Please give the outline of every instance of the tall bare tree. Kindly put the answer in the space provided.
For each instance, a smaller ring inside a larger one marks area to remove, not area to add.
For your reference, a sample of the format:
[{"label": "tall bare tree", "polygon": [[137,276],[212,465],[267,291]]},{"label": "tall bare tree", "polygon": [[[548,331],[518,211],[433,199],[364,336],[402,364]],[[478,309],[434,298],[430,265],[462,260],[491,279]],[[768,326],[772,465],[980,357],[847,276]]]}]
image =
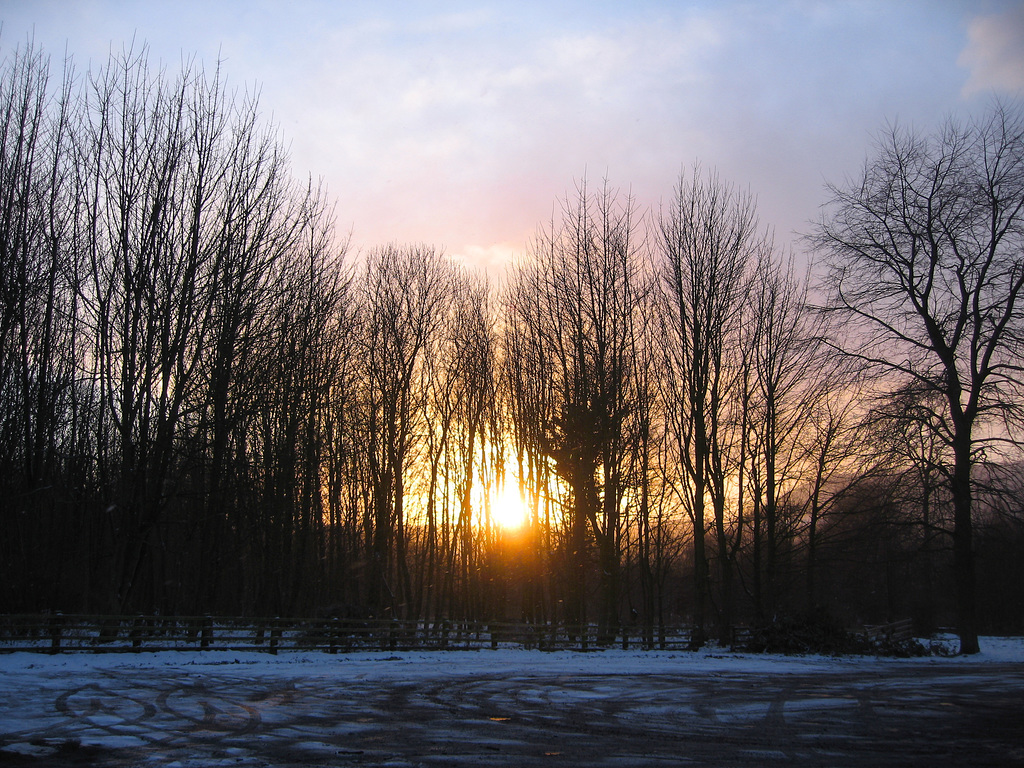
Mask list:
[{"label": "tall bare tree", "polygon": [[1018,105],[997,105],[981,119],[963,123],[950,119],[937,133],[927,136],[893,125],[879,136],[875,153],[856,180],[831,188],[832,203],[816,232],[816,241],[828,268],[824,283],[829,293],[826,310],[841,319],[849,333],[835,345],[879,375],[890,389],[909,384],[940,398],[942,408],[930,408],[931,397],[920,401],[929,412],[926,422],[949,451],[940,469],[950,490],[954,511],[953,542],[961,653],[978,652],[973,525],[976,499],[971,485],[984,452],[998,452],[1017,431],[1021,423],[1024,296],[1024,118]]},{"label": "tall bare tree", "polygon": [[709,596],[709,566],[706,540],[709,522],[715,526],[720,551],[718,560],[723,597],[720,630],[724,637],[731,622],[734,577],[727,553],[727,485],[738,443],[727,412],[736,399],[738,334],[749,271],[763,235],[758,230],[753,197],[731,186],[711,172],[702,178],[700,168],[695,168],[689,180],[681,175],[671,204],[662,212],[659,223],[659,243],[662,292],[666,306],[668,382],[666,414],[677,460],[683,471],[677,486],[679,495],[691,519],[693,529],[694,607],[694,645],[703,644]]},{"label": "tall bare tree", "polygon": [[515,274],[507,306],[510,333],[506,354],[514,355],[520,372],[530,372],[530,380],[517,380],[510,391],[516,416],[530,420],[518,426],[521,449],[536,451],[561,479],[566,490],[562,553],[565,566],[567,622],[578,625],[587,624],[587,579],[591,536],[596,549],[600,600],[598,621],[602,638],[614,637],[620,625],[622,539],[631,483],[627,471],[636,446],[637,320],[649,299],[640,218],[632,198],[618,196],[607,184],[596,194],[588,190],[585,180],[563,205],[561,219],[540,235],[529,258]]},{"label": "tall bare tree", "polygon": [[[78,300],[77,287],[80,271],[80,234],[76,228],[78,180],[74,151],[80,115],[72,65],[68,61],[58,82],[52,82],[50,59],[39,49],[32,45],[10,52],[0,71],[0,458],[0,492],[7,500],[0,518],[5,534],[0,550],[0,597],[9,605],[25,605],[32,595],[51,592],[50,585],[76,582],[74,543],[82,537],[81,519],[65,521],[62,512],[73,503],[73,483],[68,483],[68,473],[78,462],[83,449],[79,442],[83,413],[89,409],[76,385]],[[28,545],[40,537],[50,538],[58,555],[56,563],[42,562]]]},{"label": "tall bare tree", "polygon": [[[798,276],[793,259],[780,256],[766,239],[757,255],[749,290],[750,303],[744,338],[752,373],[750,396],[744,401],[744,436],[750,434],[748,482],[741,487],[741,492],[751,489],[752,582],[756,617],[760,623],[776,613],[781,572],[780,554],[790,549],[803,522],[801,505],[793,504],[793,491],[802,484],[816,449],[807,436],[815,433],[813,418],[821,409],[822,402],[842,395],[835,390],[835,366],[828,366],[818,328],[807,304],[808,276]],[[818,453],[819,460],[830,455]]]},{"label": "tall bare tree", "polygon": [[406,538],[407,497],[405,488],[422,420],[427,417],[428,392],[422,377],[425,360],[445,324],[453,298],[454,268],[438,250],[426,246],[406,247],[392,245],[375,250],[367,256],[361,283],[360,374],[364,388],[359,405],[372,499],[366,534],[369,543],[368,600],[370,609],[380,615],[406,614],[413,596]]}]

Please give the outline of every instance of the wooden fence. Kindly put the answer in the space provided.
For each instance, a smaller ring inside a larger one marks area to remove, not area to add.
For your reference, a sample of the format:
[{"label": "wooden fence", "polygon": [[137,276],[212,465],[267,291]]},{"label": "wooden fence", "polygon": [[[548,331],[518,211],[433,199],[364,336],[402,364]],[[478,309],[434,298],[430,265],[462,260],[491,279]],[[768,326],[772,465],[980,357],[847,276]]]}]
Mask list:
[{"label": "wooden fence", "polygon": [[880,625],[865,625],[863,629],[863,635],[869,640],[876,642],[885,640],[900,642],[908,640],[913,637],[914,624],[910,618]]},{"label": "wooden fence", "polygon": [[[645,636],[641,627],[623,627],[611,637],[594,625],[541,624],[439,620],[429,621],[267,618],[57,615],[0,615],[0,653],[20,651],[55,653],[190,650],[258,651],[272,653],[285,650],[326,652],[440,650],[471,650],[509,648],[585,651],[617,647],[653,650],[688,650],[691,646],[691,629],[678,624]],[[904,620],[883,625],[867,626],[857,633],[876,644],[885,641],[902,641],[912,636],[912,621]],[[751,638],[751,629],[739,626],[733,630],[732,647],[743,648]]]},{"label": "wooden fence", "polygon": [[53,615],[0,615],[0,652],[28,651],[53,653],[188,650],[215,650],[276,652],[285,650],[329,652],[435,650],[465,650],[511,648],[584,651],[610,647],[678,650],[688,648],[691,634],[687,627],[673,627],[646,639],[638,627],[622,629],[612,637],[600,635],[596,625],[577,627],[560,624],[497,623],[441,620],[431,621],[320,619],[131,616]]}]

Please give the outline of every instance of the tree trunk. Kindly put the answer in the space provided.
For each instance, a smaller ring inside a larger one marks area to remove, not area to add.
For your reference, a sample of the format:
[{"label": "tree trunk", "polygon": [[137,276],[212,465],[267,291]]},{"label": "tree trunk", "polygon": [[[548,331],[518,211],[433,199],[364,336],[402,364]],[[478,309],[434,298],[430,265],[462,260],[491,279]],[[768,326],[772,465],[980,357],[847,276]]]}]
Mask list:
[{"label": "tree trunk", "polygon": [[954,554],[954,572],[956,588],[958,623],[957,630],[960,637],[960,654],[975,654],[980,652],[976,614],[976,584],[973,537],[971,473],[971,439],[958,433],[954,438],[955,463],[952,484],[954,515],[953,546]]}]

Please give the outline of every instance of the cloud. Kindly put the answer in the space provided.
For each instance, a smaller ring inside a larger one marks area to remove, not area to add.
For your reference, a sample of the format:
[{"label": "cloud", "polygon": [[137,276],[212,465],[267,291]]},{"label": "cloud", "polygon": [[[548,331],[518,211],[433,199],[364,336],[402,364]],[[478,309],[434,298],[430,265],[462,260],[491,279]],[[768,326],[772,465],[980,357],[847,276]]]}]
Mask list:
[{"label": "cloud", "polygon": [[482,268],[488,278],[493,284],[498,285],[505,279],[508,266],[513,263],[515,259],[523,254],[526,248],[527,237],[525,232],[524,237],[518,240],[491,244],[484,246],[473,244],[467,244],[452,251],[450,258],[455,262],[471,268]]},{"label": "cloud", "polygon": [[969,78],[963,89],[964,97],[991,90],[1016,92],[1024,88],[1024,3],[999,14],[977,17],[970,22],[968,28],[968,44],[958,58],[958,64],[970,70]]},{"label": "cloud", "polygon": [[[51,51],[61,51],[67,39],[77,61],[104,61],[108,48],[136,36],[173,69],[181,54],[194,52],[208,67],[220,59],[230,89],[260,87],[263,115],[275,121],[289,148],[295,175],[323,176],[336,200],[341,229],[353,228],[353,246],[366,247],[393,240],[432,243],[469,262],[497,265],[541,223],[580,176],[608,180],[651,205],[670,194],[677,173],[696,159],[761,195],[762,216],[784,233],[800,228],[816,211],[823,182],[862,162],[868,133],[890,117],[930,125],[960,103],[965,80],[973,90],[1021,87],[1024,76],[1024,9],[977,17],[967,29],[963,3],[799,1],[751,4],[748,0],[636,0],[630,3],[586,0],[476,1],[292,0],[286,7],[272,0],[181,0],[173,6],[112,0],[35,0],[31,3],[6,3],[2,43],[9,47],[34,27]],[[1008,9],[1009,0],[987,0],[987,8]]]}]

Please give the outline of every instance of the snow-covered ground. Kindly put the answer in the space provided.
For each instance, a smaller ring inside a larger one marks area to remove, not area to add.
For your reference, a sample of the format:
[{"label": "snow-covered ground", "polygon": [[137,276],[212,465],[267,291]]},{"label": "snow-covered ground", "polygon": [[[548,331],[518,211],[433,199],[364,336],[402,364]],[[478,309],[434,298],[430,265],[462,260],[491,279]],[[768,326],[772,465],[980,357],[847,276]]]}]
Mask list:
[{"label": "snow-covered ground", "polygon": [[211,650],[122,653],[0,653],[0,674],[36,676],[53,671],[148,670],[165,668],[220,667],[226,664],[241,664],[259,669],[260,673],[293,675],[350,674],[355,671],[388,679],[413,675],[417,678],[474,675],[499,670],[554,674],[588,674],[597,670],[610,674],[710,673],[727,671],[741,673],[840,671],[910,663],[955,666],[997,663],[1024,663],[1024,637],[981,637],[981,653],[969,656],[952,655],[958,645],[954,635],[919,640],[949,653],[907,658],[860,656],[783,655],[731,652],[711,644],[699,651],[594,650],[586,653],[570,651],[549,652],[517,649],[458,651],[325,653],[283,651],[279,654]]},{"label": "snow-covered ground", "polygon": [[0,765],[162,765],[193,766],[402,765],[620,765],[697,763],[706,765],[821,764],[872,765],[887,754],[900,764],[928,765],[954,758],[957,764],[1000,765],[1024,764],[1024,638],[985,638],[978,656],[904,659],[740,654],[709,648],[697,653],[607,650],[587,653],[500,650],[352,654],[195,652],[42,655],[25,653],[0,654]]}]

